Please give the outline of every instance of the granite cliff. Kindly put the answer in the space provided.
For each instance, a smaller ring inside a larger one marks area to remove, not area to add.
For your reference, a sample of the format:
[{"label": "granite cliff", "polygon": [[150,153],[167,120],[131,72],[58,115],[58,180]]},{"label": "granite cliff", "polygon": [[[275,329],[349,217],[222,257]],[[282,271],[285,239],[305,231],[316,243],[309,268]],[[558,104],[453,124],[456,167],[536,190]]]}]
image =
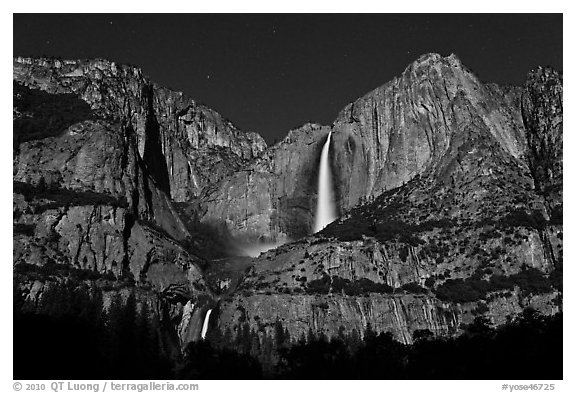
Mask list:
[{"label": "granite cliff", "polygon": [[[329,130],[334,131],[331,155],[339,209],[342,213],[361,202],[379,195],[383,192],[401,186],[417,176],[432,171],[449,150],[454,136],[460,133],[463,121],[475,122],[473,126],[483,128],[511,157],[520,158],[526,151],[526,138],[518,103],[507,96],[497,85],[485,85],[453,55],[444,57],[434,53],[423,56],[406,68],[403,74],[345,107],[340,113],[332,126],[307,125],[295,130],[256,163],[212,186],[203,198],[206,209],[204,220],[225,219],[229,230],[235,235],[264,235],[269,238],[297,238],[311,233],[313,208],[316,198],[316,182],[319,152]],[[245,192],[233,191],[243,187],[249,190]]]},{"label": "granite cliff", "polygon": [[249,165],[207,188],[201,196],[201,219],[214,226],[223,228],[239,240],[249,243],[284,243],[291,239],[297,239],[308,235],[313,224],[313,214],[316,204],[318,161],[324,140],[330,128],[316,124],[306,124],[299,128],[291,131],[283,141],[271,147]]},{"label": "granite cliff", "polygon": [[[211,308],[210,329],[238,333],[243,329],[271,333],[279,320],[293,338],[308,334],[363,333],[369,324],[376,331],[391,331],[398,340],[410,344],[415,332],[427,330],[437,335],[456,335],[479,314],[500,325],[529,306],[549,315],[562,310],[562,75],[551,69],[539,68],[530,73],[524,86],[514,87],[483,83],[454,56],[426,55],[419,58],[398,77],[344,107],[332,125],[307,124],[291,131],[282,142],[268,148],[260,135],[242,132],[214,111],[179,93],[154,84],[137,68],[103,60],[73,61],[16,58],[14,62],[14,110],[13,183],[15,294],[24,309],[47,313],[42,295],[55,286],[69,289],[86,282],[101,287],[110,299],[115,293],[137,293],[164,324],[166,351],[176,354],[190,341],[198,340],[206,311]],[[332,131],[331,160],[340,219],[311,236],[317,193],[318,160],[328,132]],[[227,253],[245,254],[247,248],[287,243],[256,258],[218,259]]]},{"label": "granite cliff", "polygon": [[177,202],[185,202],[198,195],[202,188],[237,170],[246,160],[250,160],[266,149],[266,144],[261,136],[255,133],[242,132],[216,112],[198,103],[181,93],[160,86],[150,81],[139,68],[102,60],[88,60],[84,61],[17,58],[14,62],[13,80],[19,84],[53,94],[73,94],[88,104],[97,117],[115,120],[132,128],[138,153],[143,159],[160,189]]},{"label": "granite cliff", "polygon": [[211,291],[205,284],[200,267],[206,262],[194,246],[194,239],[173,203],[190,201],[207,185],[227,175],[261,152],[267,146],[258,134],[241,132],[215,112],[176,92],[153,84],[135,67],[118,65],[104,60],[73,61],[16,58],[14,62],[14,144],[13,148],[14,264],[22,286],[22,295],[34,304],[41,298],[44,279],[28,282],[26,265],[34,265],[46,272],[54,272],[53,266],[67,265],[75,269],[91,271],[113,282],[113,290],[129,285],[148,286],[162,301],[160,309],[166,309],[174,326],[182,317],[183,305],[189,301],[198,305],[193,311],[193,332],[181,332],[181,336],[197,339],[206,304],[211,303]]},{"label": "granite cliff", "polygon": [[[414,332],[425,329],[439,335],[455,334],[478,315],[488,316],[493,323],[500,324],[529,306],[549,315],[561,310],[562,242],[562,164],[562,98],[560,74],[544,67],[529,73],[525,87],[504,87],[482,83],[453,56],[443,57],[434,54],[422,56],[399,77],[344,108],[333,126],[333,164],[342,218],[318,234],[262,254],[241,281],[236,293],[219,304],[219,327],[237,330],[246,322],[254,331],[271,330],[278,318],[295,338],[311,330],[335,337],[341,330],[363,332],[368,323],[378,331],[392,331],[397,339],[410,344]],[[234,208],[244,196],[227,196],[218,203]],[[315,158],[328,129],[318,127]],[[250,230],[250,221],[244,219],[238,227],[243,231]],[[262,187],[257,195],[267,199],[269,194]],[[233,176],[224,187],[232,190]],[[269,207],[254,216],[270,214]],[[309,199],[316,197],[312,186]]]}]

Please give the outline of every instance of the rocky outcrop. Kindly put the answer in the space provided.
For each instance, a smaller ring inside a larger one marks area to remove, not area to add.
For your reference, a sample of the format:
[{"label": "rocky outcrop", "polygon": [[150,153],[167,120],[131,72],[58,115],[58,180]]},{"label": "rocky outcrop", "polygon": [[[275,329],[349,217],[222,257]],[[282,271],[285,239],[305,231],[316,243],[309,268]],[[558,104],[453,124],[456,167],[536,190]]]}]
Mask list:
[{"label": "rocky outcrop", "polygon": [[[69,216],[56,230],[62,237],[69,238],[77,233],[77,227],[82,220],[97,225],[97,220],[105,219],[105,216],[94,216],[93,205],[112,205],[123,208],[121,225],[115,229],[121,233],[118,241],[122,242],[124,227],[129,229],[135,219],[153,223],[174,239],[183,240],[188,236],[187,230],[173,208],[167,195],[159,189],[153,179],[149,175],[135,149],[135,144],[130,129],[117,126],[101,120],[96,121],[88,120],[72,125],[60,136],[20,143],[18,154],[14,159],[14,180],[17,184],[16,192],[24,195],[21,206],[16,206],[16,211],[19,216],[17,223],[33,224],[36,211],[57,209],[60,221],[63,216]],[[88,255],[78,255],[78,259],[93,258]],[[94,253],[104,253],[99,246]]]},{"label": "rocky outcrop", "polygon": [[485,85],[453,55],[446,57],[435,54],[422,55],[398,77],[347,106],[342,110],[334,124],[334,161],[342,208],[348,209],[364,198],[376,197],[384,191],[401,186],[415,177],[433,169],[461,131],[463,122],[474,122],[474,126],[485,130],[511,156],[518,158],[524,154],[526,147],[524,133],[519,124],[516,109]]},{"label": "rocky outcrop", "polygon": [[[231,328],[233,332],[239,325],[238,321],[245,320],[254,331],[266,330],[272,335],[274,322],[278,319],[295,340],[302,336],[306,336],[310,330],[317,334],[323,334],[329,337],[336,337],[340,331],[349,335],[354,329],[361,337],[369,324],[375,331],[390,331],[400,342],[412,343],[412,335],[415,330],[427,329],[438,335],[445,336],[452,335],[456,332],[461,321],[457,309],[423,296],[388,296],[377,294],[372,294],[365,296],[341,296],[337,295],[319,296],[308,295],[296,296],[282,294],[268,295],[255,295],[223,302],[220,306],[219,321],[222,327]],[[273,318],[268,317],[272,314]]]},{"label": "rocky outcrop", "polygon": [[[563,150],[562,137],[563,125],[563,98],[562,75],[550,68],[539,67],[528,75],[524,93],[522,97],[522,115],[524,122],[528,144],[528,159],[537,190],[547,197],[549,210],[553,211],[561,207],[562,202]],[[561,217],[561,209],[557,214]]]},{"label": "rocky outcrop", "polygon": [[[259,234],[272,239],[288,237],[297,238],[310,233],[316,197],[317,169],[321,147],[328,132],[333,131],[331,154],[338,206],[341,213],[388,190],[396,188],[419,176],[432,172],[457,141],[461,140],[463,127],[473,127],[488,136],[510,156],[518,160],[525,156],[527,143],[518,106],[517,90],[484,84],[453,55],[446,57],[435,54],[421,56],[398,77],[345,107],[340,113],[331,128],[314,126],[292,131],[288,137],[255,164],[210,188],[202,200],[206,210],[205,221],[224,216],[227,229],[236,236],[249,233],[254,237]],[[295,195],[291,185],[298,185]]]},{"label": "rocky outcrop", "polygon": [[[363,332],[369,324],[375,331],[391,331],[401,342],[411,342],[414,331],[426,329],[438,335],[453,335],[477,315],[485,315],[498,324],[529,306],[548,314],[561,310],[562,234],[562,78],[549,68],[532,72],[524,89],[483,83],[454,56],[427,54],[415,61],[400,76],[345,107],[331,127],[311,123],[291,131],[283,141],[268,149],[259,135],[241,132],[215,112],[178,93],[152,84],[138,68],[102,61],[14,60],[14,265],[19,272],[17,288],[28,306],[34,305],[54,269],[59,281],[72,278],[114,286],[130,285],[153,299],[181,347],[198,338],[208,310],[213,309],[210,327],[238,332],[244,323],[256,331],[269,330],[279,319],[293,337],[314,332],[333,336],[341,330]],[[251,260],[222,259],[203,271],[206,262],[195,251],[205,244],[189,224],[192,215],[203,222],[197,228],[216,228],[221,238],[231,237],[241,244],[287,244]],[[332,131],[331,159],[340,218],[315,236],[310,236],[316,202],[318,162],[328,132]],[[215,296],[206,282],[214,283],[220,296]]]},{"label": "rocky outcrop", "polygon": [[[129,238],[134,243],[133,228],[135,222],[143,223],[144,231],[161,233],[160,237],[181,242],[190,238],[190,234],[172,205],[172,200],[189,201],[205,187],[259,154],[266,146],[258,134],[241,132],[215,112],[178,93],[153,84],[135,67],[119,65],[104,60],[70,61],[16,58],[14,62],[14,123],[15,127],[14,178],[18,189],[15,200],[16,225],[32,227],[49,222],[48,229],[36,233],[58,236],[62,239],[60,249],[76,266],[115,273],[132,272],[139,281],[139,266],[144,264],[139,253],[129,252]],[[95,204],[118,210],[119,221],[110,226],[98,221],[106,221],[109,214],[92,209]],[[54,218],[47,221],[36,214],[39,210]]]},{"label": "rocky outcrop", "polygon": [[[409,342],[414,330],[427,329],[438,334],[456,334],[477,315],[485,315],[495,323],[506,323],[506,315],[514,315],[531,306],[546,314],[556,313],[561,307],[560,285],[554,280],[562,274],[562,222],[547,209],[548,192],[542,192],[536,187],[532,161],[528,158],[530,144],[520,110],[521,90],[482,84],[452,56],[426,55],[409,67],[401,77],[360,99],[343,111],[333,127],[335,168],[341,207],[350,207],[341,218],[313,237],[286,245],[260,256],[230,299],[220,303],[220,328],[238,329],[242,321],[246,321],[258,332],[259,322],[270,327],[278,317],[293,335],[298,335],[309,330],[335,336],[340,329],[363,331],[368,323],[378,331],[392,331],[399,340]],[[552,140],[547,151],[562,151]],[[559,124],[556,111],[552,111],[553,124]]]},{"label": "rocky outcrop", "polygon": [[[408,344],[412,343],[414,332],[426,329],[436,336],[456,336],[464,325],[472,323],[476,315],[474,305],[456,305],[440,302],[436,299],[427,296],[410,294],[395,296],[372,294],[364,296],[350,296],[332,295],[322,296],[277,294],[271,295],[256,294],[246,297],[237,297],[220,303],[218,328],[239,331],[245,322],[253,331],[264,331],[273,336],[275,322],[280,321],[294,341],[307,336],[311,330],[316,335],[322,334],[328,337],[336,337],[340,334],[350,334],[354,331],[362,337],[368,325],[376,332],[391,332],[396,340]],[[554,305],[555,294],[534,297],[526,300],[520,300],[516,294],[508,298],[498,298],[491,304],[489,313],[498,325],[507,322],[506,317],[521,313],[524,308],[531,307],[545,313],[553,313],[558,311],[558,307]]]},{"label": "rocky outcrop", "polygon": [[213,187],[208,188],[202,196],[202,205],[201,220],[224,229],[240,240],[251,242],[285,242],[289,239],[299,238],[310,234],[313,223],[313,213],[317,196],[317,178],[319,155],[330,128],[314,124],[307,124],[299,128],[291,131],[283,141],[269,149],[248,166],[219,182]]},{"label": "rocky outcrop", "polygon": [[173,200],[180,202],[189,200],[199,194],[204,187],[235,171],[248,160],[258,156],[266,147],[263,137],[254,133],[244,133],[214,111],[177,92],[158,86],[147,79],[139,68],[118,64],[104,60],[62,60],[15,58],[13,69],[13,79],[20,84],[52,94],[74,94],[90,105],[96,116],[121,122],[134,130],[139,156],[143,158],[150,173],[161,190],[166,192]]},{"label": "rocky outcrop", "polygon": [[[20,59],[14,61],[14,156],[13,167],[14,189],[14,267],[49,281],[52,276],[73,282],[64,286],[69,290],[74,284],[81,285],[82,277],[101,278],[104,286],[134,283],[163,305],[155,310],[169,310],[171,324],[175,330],[180,322],[183,305],[191,302],[199,305],[193,313],[192,318],[202,318],[213,296],[206,284],[200,268],[205,262],[189,248],[191,235],[173,205],[172,199],[188,200],[208,184],[258,154],[266,146],[260,136],[242,133],[214,112],[177,93],[154,85],[145,78],[139,69],[103,61],[68,61]],[[199,338],[199,328],[194,324],[179,330],[183,342]],[[25,273],[16,287],[24,290],[30,277]],[[205,174],[195,180],[194,169]],[[191,181],[198,184],[187,191]],[[179,164],[185,172],[175,170]]]},{"label": "rocky outcrop", "polygon": [[[478,315],[485,315],[496,324],[506,323],[509,316],[521,313],[524,308],[531,307],[545,314],[553,314],[561,309],[558,291],[548,284],[547,289],[537,293],[518,287],[505,290],[495,286],[490,288],[488,295],[459,301],[460,292],[470,290],[457,288],[452,299],[439,298],[438,289],[456,279],[466,279],[479,274],[488,287],[491,276],[513,277],[529,266],[548,275],[554,272],[556,259],[561,258],[561,228],[549,227],[544,236],[537,229],[515,228],[515,235],[498,234],[495,238],[485,239],[489,228],[463,228],[444,230],[436,228],[428,233],[419,233],[424,244],[412,246],[398,239],[382,242],[370,237],[355,241],[317,238],[285,245],[258,258],[233,295],[220,302],[217,329],[238,331],[245,321],[256,331],[266,329],[270,335],[277,318],[294,338],[313,333],[336,337],[342,329],[349,335],[354,329],[361,335],[369,324],[377,332],[390,330],[399,341],[411,343],[414,331],[426,329],[437,335],[456,335]],[[548,248],[547,239],[553,239],[554,246]],[[552,255],[547,254],[549,249],[554,250]],[[506,251],[501,247],[507,243]]]}]

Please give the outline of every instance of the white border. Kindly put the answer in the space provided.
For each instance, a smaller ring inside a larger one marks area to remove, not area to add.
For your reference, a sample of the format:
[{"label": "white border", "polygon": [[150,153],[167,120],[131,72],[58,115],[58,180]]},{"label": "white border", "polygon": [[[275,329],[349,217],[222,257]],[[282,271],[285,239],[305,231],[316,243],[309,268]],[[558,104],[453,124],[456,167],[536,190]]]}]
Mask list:
[{"label": "white border", "polygon": [[[1,23],[2,35],[2,52],[5,58],[2,62],[2,129],[6,136],[2,145],[0,181],[3,186],[11,188],[11,118],[9,112],[12,95],[12,85],[8,78],[11,73],[13,48],[13,22],[12,13],[97,12],[188,13],[237,12],[287,12],[318,13],[367,12],[374,13],[413,12],[425,13],[452,12],[544,12],[564,12],[564,129],[564,151],[572,152],[576,146],[573,133],[574,127],[573,82],[574,56],[567,43],[573,44],[575,21],[572,4],[567,1],[510,1],[486,0],[470,2],[466,1],[417,0],[391,3],[383,1],[362,0],[346,1],[327,1],[293,0],[281,2],[262,1],[170,2],[121,1],[101,0],[96,2],[70,1],[49,1],[28,0],[2,5]],[[379,392],[383,388],[392,392],[428,391],[451,392],[500,392],[503,381],[266,381],[198,381],[202,391],[257,391],[292,392],[296,390],[341,392],[362,391]],[[0,325],[2,341],[0,391],[12,391],[12,257],[11,196],[7,191],[1,195],[0,222],[3,260],[1,266],[2,292],[0,298],[4,321]],[[556,391],[575,391],[574,364],[574,319],[573,315],[574,293],[570,284],[575,277],[573,245],[576,239],[571,225],[575,210],[571,202],[575,200],[573,181],[568,174],[564,182],[565,200],[565,225],[564,229],[565,249],[565,288],[564,299],[565,331],[569,333],[564,335],[564,381],[556,381]],[[564,173],[573,175],[576,155],[567,154],[564,163]],[[34,365],[34,356],[30,353],[30,362]],[[552,381],[529,381],[546,383]]]}]

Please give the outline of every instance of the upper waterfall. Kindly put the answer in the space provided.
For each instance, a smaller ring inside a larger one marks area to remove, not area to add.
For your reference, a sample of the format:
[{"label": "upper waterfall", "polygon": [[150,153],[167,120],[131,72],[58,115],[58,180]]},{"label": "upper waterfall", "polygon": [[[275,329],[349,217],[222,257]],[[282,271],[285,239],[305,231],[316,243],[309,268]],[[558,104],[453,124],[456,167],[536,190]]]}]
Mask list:
[{"label": "upper waterfall", "polygon": [[332,132],[330,132],[323,147],[320,160],[320,166],[318,184],[318,196],[315,219],[314,232],[315,233],[321,230],[327,225],[337,218],[332,181],[332,177],[329,159],[329,152]]}]

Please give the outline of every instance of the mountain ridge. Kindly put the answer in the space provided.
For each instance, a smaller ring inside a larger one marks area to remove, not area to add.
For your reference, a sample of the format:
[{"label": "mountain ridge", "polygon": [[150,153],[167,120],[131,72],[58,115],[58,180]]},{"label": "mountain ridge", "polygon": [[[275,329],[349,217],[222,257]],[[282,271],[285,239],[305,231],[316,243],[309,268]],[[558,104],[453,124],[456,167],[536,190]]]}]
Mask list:
[{"label": "mountain ridge", "polygon": [[[263,334],[273,335],[279,320],[292,337],[317,333],[329,337],[344,333],[362,335],[368,325],[377,332],[391,332],[396,339],[409,345],[417,331],[427,330],[438,336],[455,336],[479,314],[499,325],[529,306],[547,315],[562,311],[562,74],[548,68],[538,68],[529,74],[525,86],[512,88],[483,83],[453,55],[425,54],[410,64],[402,74],[345,106],[330,127],[310,122],[290,131],[283,140],[269,147],[259,134],[242,132],[217,113],[180,93],[154,84],[137,68],[103,60],[73,61],[15,58],[14,63],[14,148],[13,183],[15,294],[32,313],[49,314],[53,308],[43,308],[51,292],[88,283],[104,290],[107,305],[116,293],[138,292],[159,319],[163,352],[174,358],[191,342],[199,340],[203,320],[211,308],[210,331],[253,332],[263,341]],[[311,235],[317,192],[318,158],[328,132],[332,132],[331,163],[340,218],[318,234]],[[251,246],[278,246],[256,258],[221,259]]]}]

